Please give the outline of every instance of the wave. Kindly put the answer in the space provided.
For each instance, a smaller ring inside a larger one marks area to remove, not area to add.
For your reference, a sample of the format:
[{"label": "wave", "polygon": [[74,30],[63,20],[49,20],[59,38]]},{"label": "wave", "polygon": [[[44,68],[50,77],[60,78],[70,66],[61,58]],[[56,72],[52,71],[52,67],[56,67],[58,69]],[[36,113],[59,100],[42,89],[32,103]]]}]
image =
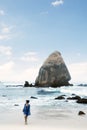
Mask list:
[{"label": "wave", "polygon": [[37,93],[39,95],[47,95],[51,94],[60,93],[60,91],[56,90],[52,89],[54,90],[50,89],[45,90],[47,89],[40,89],[42,90],[38,90]]},{"label": "wave", "polygon": [[87,87],[78,86],[74,86],[72,87],[62,87],[60,91],[62,92],[60,93],[69,94],[75,94],[81,96],[87,96]]}]

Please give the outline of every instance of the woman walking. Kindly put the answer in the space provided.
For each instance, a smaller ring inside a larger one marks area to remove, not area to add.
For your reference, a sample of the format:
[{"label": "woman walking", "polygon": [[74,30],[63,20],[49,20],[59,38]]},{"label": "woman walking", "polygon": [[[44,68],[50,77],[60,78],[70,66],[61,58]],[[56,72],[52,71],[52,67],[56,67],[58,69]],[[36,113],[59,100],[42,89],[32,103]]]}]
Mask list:
[{"label": "woman walking", "polygon": [[30,106],[29,102],[31,101],[27,100],[26,99],[26,103],[24,105],[23,112],[24,114],[25,124],[27,124],[27,119],[30,114]]}]

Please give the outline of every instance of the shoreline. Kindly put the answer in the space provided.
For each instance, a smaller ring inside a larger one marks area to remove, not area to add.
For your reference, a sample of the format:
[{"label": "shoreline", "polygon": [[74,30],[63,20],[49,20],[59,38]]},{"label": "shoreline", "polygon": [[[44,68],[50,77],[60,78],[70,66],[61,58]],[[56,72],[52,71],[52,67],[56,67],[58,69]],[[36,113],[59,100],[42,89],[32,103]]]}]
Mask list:
[{"label": "shoreline", "polygon": [[45,117],[47,116],[39,117],[41,116],[36,116],[33,114],[29,117],[28,118],[28,125],[25,125],[24,122],[24,118],[23,113],[19,110],[15,109],[10,112],[0,113],[0,129],[3,130],[8,130],[6,129],[13,130],[17,129],[20,130],[24,130],[26,127],[26,130],[30,129],[31,130],[45,130],[43,129],[48,130],[48,129],[53,130],[86,130],[87,128],[87,115],[83,116],[78,116],[73,110],[73,113],[67,112],[64,116],[64,114],[61,115],[59,111],[59,117],[56,118],[56,117],[52,115],[52,114],[56,114],[56,112],[52,112],[51,116],[51,119],[50,116]]},{"label": "shoreline", "polygon": [[[85,97],[87,92],[86,88],[81,88],[77,89],[76,87],[72,88],[68,88],[68,86],[65,90],[65,88],[59,89],[55,91],[50,89],[50,92],[48,89],[44,89],[45,94],[43,93],[38,94],[39,90],[35,89],[20,89],[11,88],[1,89],[1,93],[0,108],[0,129],[3,130],[16,130],[14,129],[21,130],[25,130],[23,129],[30,130],[53,130],[86,130],[87,128],[87,106],[86,104],[77,104],[76,101],[72,100],[67,101],[66,99],[73,93],[80,94],[81,97],[82,95],[82,93]],[[31,114],[28,118],[28,125],[25,125],[24,120],[24,116],[22,110],[24,105],[25,99],[29,99],[28,98],[32,101],[30,101],[31,107]],[[64,95],[65,94],[66,96],[64,100],[54,100],[55,97],[62,95]],[[80,116],[78,114],[79,111],[84,111],[86,114],[86,115]],[[34,99],[30,98],[32,96],[30,95],[35,95],[33,96],[38,97],[38,99]]]}]

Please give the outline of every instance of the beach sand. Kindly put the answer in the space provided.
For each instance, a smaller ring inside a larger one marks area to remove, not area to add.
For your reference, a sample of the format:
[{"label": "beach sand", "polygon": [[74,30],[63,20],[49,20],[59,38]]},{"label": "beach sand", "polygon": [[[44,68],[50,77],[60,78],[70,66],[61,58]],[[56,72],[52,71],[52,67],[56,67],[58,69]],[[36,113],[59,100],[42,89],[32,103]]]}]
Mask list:
[{"label": "beach sand", "polygon": [[[28,124],[26,125],[24,124],[24,120],[23,113],[18,109],[14,109],[16,110],[12,110],[8,112],[2,113],[0,113],[0,130],[87,130],[87,118],[86,114],[85,116],[77,116],[79,115],[75,112],[72,113],[68,112],[64,114],[66,115],[60,114],[59,113],[59,117],[56,117],[52,115],[50,116],[46,116],[40,117],[42,116],[37,116],[33,114],[28,118]],[[53,113],[57,114],[54,112],[53,112]],[[49,115],[49,112],[48,113]]]}]

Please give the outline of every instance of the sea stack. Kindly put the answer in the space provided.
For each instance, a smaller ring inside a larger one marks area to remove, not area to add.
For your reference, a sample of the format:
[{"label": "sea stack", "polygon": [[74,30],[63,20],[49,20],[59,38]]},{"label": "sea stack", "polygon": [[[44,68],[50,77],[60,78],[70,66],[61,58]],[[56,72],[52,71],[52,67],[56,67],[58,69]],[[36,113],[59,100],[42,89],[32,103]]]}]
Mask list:
[{"label": "sea stack", "polygon": [[39,71],[39,73],[36,79],[35,84],[35,85],[39,87],[39,86],[42,87],[50,87],[48,86],[55,87],[65,86],[69,85],[69,81],[71,78],[71,77],[67,68],[62,57],[60,52],[56,51],[54,52],[50,55],[49,56],[46,60],[41,67]]}]

